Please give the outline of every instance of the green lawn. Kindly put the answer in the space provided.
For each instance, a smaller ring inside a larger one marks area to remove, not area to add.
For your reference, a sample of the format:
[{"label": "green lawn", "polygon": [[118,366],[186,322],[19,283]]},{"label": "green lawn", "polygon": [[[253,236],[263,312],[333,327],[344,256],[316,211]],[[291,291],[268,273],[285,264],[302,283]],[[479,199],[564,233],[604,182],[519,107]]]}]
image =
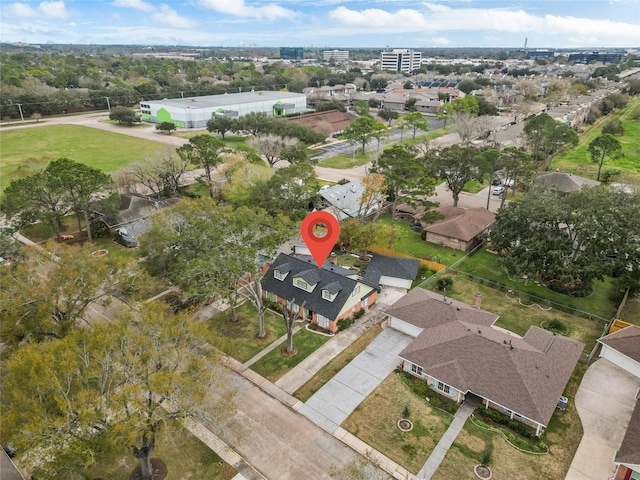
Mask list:
[{"label": "green lawn", "polygon": [[279,346],[252,365],[250,368],[268,380],[274,382],[286,374],[289,370],[297,365],[331,338],[331,337],[310,332],[303,328],[293,336],[293,344],[298,349],[298,353],[294,356],[286,356],[281,353],[281,349]]},{"label": "green lawn", "polygon": [[106,172],[112,172],[147,155],[151,155],[163,148],[162,144],[121,134],[75,125],[55,125],[0,132],[0,142],[2,146],[0,154],[0,190],[4,190],[9,184],[11,180],[30,175],[36,170],[43,167],[50,161],[65,157],[91,166]]},{"label": "green lawn", "polygon": [[[176,422],[171,422],[159,436],[152,458],[160,458],[166,463],[168,471],[167,480],[178,480],[182,479],[197,480],[228,480],[234,477],[237,472],[228,464],[222,461],[219,456],[198,439]],[[129,480],[131,472],[138,462],[130,453],[105,453],[97,456],[95,465],[85,470],[83,476],[77,478],[100,478],[112,480]]]},{"label": "green lawn", "polygon": [[482,249],[457,267],[458,270],[504,285],[509,289],[532,294],[550,301],[599,316],[609,320],[615,313],[617,306],[609,298],[614,287],[612,278],[606,277],[604,281],[594,281],[593,292],[586,297],[574,297],[555,292],[539,284],[521,278],[517,279],[509,276],[501,265],[499,257]]},{"label": "green lawn", "polygon": [[[405,221],[396,221],[395,224],[397,231],[396,237],[391,248],[397,251],[417,258],[426,258],[449,266],[461,257],[466,253],[463,252],[427,242],[421,239],[421,233],[412,231],[409,227],[409,223]],[[389,213],[380,217],[379,221],[387,225],[391,225],[391,214]],[[388,243],[385,242],[381,247],[388,247]]]},{"label": "green lawn", "polygon": [[354,158],[353,155],[338,155],[319,161],[318,165],[323,167],[339,169],[346,169],[366,164],[372,160],[368,153],[362,154],[359,148]]},{"label": "green lawn", "polygon": [[565,172],[573,173],[593,179],[597,178],[597,165],[591,162],[588,146],[591,141],[601,134],[602,126],[612,119],[617,118],[621,120],[625,131],[625,136],[616,136],[623,148],[623,156],[618,159],[608,160],[603,166],[602,170],[617,169],[621,170],[621,175],[614,177],[613,181],[632,184],[640,186],[640,126],[640,121],[631,119],[631,115],[634,108],[640,108],[640,97],[635,97],[630,100],[628,105],[623,111],[614,113],[600,120],[593,126],[580,135],[580,143],[575,149],[553,159],[550,168],[554,170],[558,169]]},{"label": "green lawn", "polygon": [[255,307],[247,300],[237,311],[239,322],[235,324],[230,324],[231,312],[227,310],[208,320],[208,341],[219,348],[228,355],[243,363],[250,359],[274,341],[286,333],[286,328],[283,318],[268,310],[265,314],[265,328],[268,333],[268,339],[258,340],[254,338],[259,330],[258,316]]}]

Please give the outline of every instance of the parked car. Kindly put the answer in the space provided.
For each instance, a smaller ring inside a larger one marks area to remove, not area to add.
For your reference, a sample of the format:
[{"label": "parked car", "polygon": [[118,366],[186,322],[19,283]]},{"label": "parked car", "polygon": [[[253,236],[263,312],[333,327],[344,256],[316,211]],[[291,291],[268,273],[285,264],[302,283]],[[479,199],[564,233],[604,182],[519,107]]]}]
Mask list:
[{"label": "parked car", "polygon": [[497,177],[493,179],[491,183],[492,186],[499,186],[501,184],[501,180]]},{"label": "parked car", "polygon": [[504,186],[496,186],[498,187],[494,187],[492,192],[494,196],[495,195],[502,195],[505,191],[506,190]]},{"label": "parked car", "polygon": [[508,179],[503,180],[502,185],[509,187],[513,187],[514,183],[514,180],[512,179],[506,178]]}]

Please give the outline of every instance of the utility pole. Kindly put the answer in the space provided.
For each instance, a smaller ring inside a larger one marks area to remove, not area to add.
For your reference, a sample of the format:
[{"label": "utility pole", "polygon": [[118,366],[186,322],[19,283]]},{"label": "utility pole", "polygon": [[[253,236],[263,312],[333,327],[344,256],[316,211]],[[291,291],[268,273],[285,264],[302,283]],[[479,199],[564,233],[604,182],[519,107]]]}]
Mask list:
[{"label": "utility pole", "polygon": [[111,110],[110,103],[110,97],[103,97],[106,99],[109,112]]},{"label": "utility pole", "polygon": [[22,108],[21,104],[17,104],[22,122],[23,123],[25,122]]}]

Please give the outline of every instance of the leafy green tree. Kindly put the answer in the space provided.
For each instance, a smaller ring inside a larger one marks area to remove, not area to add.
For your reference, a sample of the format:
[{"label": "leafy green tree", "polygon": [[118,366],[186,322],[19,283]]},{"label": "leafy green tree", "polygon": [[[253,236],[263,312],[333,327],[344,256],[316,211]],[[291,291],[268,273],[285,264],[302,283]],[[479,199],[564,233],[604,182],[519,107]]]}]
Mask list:
[{"label": "leafy green tree", "polygon": [[234,316],[239,288],[257,309],[259,318],[259,338],[267,336],[264,327],[264,306],[260,281],[263,275],[262,265],[258,260],[260,255],[271,258],[279,245],[291,236],[291,226],[284,216],[273,217],[261,208],[219,206],[207,199],[194,200],[183,200],[175,206],[158,212],[151,217],[151,227],[139,240],[145,267],[153,274],[161,274],[180,287],[185,301],[191,303],[214,299],[221,296],[229,300]]},{"label": "leafy green tree", "polygon": [[412,112],[402,117],[412,131],[413,135],[414,140],[418,129],[426,132],[428,131],[428,124],[426,119],[422,113],[418,112]]},{"label": "leafy green tree", "polygon": [[467,95],[464,97],[453,100],[442,105],[436,114],[437,118],[444,121],[446,126],[447,120],[458,114],[463,114],[467,116],[473,116],[477,115],[479,111],[479,107],[477,99],[471,95]]},{"label": "leafy green tree", "polygon": [[132,109],[121,106],[117,106],[112,109],[109,114],[109,119],[117,122],[122,125],[131,126],[135,123],[140,122],[140,119],[134,110]]},{"label": "leafy green tree", "polygon": [[369,116],[364,116],[358,118],[342,131],[342,138],[352,141],[354,143],[361,143],[363,152],[364,154],[367,143],[378,135],[384,127],[384,123],[381,128],[380,122],[377,122]]},{"label": "leafy green tree", "polygon": [[588,149],[592,162],[598,164],[598,169],[597,180],[600,181],[601,169],[607,159],[616,157],[621,155],[622,150],[622,146],[618,140],[611,134],[607,133],[603,133],[590,142]]},{"label": "leafy green tree", "polygon": [[8,361],[3,372],[1,397],[3,406],[2,438],[11,442],[18,449],[41,458],[34,474],[39,478],[73,478],[94,461],[96,454],[107,451],[128,452],[139,461],[142,480],[152,480],[153,474],[151,459],[159,435],[170,421],[206,417],[201,406],[214,401],[215,409],[207,409],[207,420],[216,423],[234,412],[233,395],[228,393],[227,381],[219,361],[213,350],[204,354],[194,328],[186,316],[172,315],[167,307],[157,303],[147,303],[123,314],[115,321],[77,330],[62,340],[28,345],[15,352]]},{"label": "leafy green tree", "polygon": [[482,158],[478,156],[479,151],[473,147],[462,147],[456,145],[431,152],[428,156],[428,162],[433,174],[446,181],[447,185],[453,196],[453,206],[458,206],[459,196],[466,183],[474,179],[482,177],[483,171]]},{"label": "leafy green tree", "polygon": [[44,172],[49,176],[58,178],[60,184],[66,193],[66,200],[71,206],[77,217],[78,231],[82,231],[81,217],[83,215],[87,231],[87,238],[89,242],[93,242],[89,214],[92,208],[92,204],[97,200],[96,196],[100,193],[104,193],[111,187],[112,183],[111,177],[99,170],[66,158],[61,158],[50,163]]},{"label": "leafy green tree", "polygon": [[171,134],[172,131],[176,131],[177,129],[175,123],[171,122],[166,122],[166,121],[159,124],[154,128],[159,131],[165,133]]},{"label": "leafy green tree", "polygon": [[316,111],[319,112],[334,110],[337,110],[343,113],[345,113],[347,110],[343,102],[333,99],[335,100],[325,101],[319,102],[316,106]]},{"label": "leafy green tree", "polygon": [[547,161],[558,149],[564,145],[577,145],[578,141],[577,133],[569,128],[566,124],[555,120],[545,113],[541,113],[526,121],[523,130],[529,144],[535,163],[542,159],[545,170],[547,166]]},{"label": "leafy green tree", "polygon": [[373,244],[386,243],[393,235],[393,227],[377,222],[369,222],[365,224],[361,223],[356,217],[342,222],[339,241],[344,245],[349,245],[349,251],[353,251],[358,252],[361,258],[366,258],[368,247]]},{"label": "leafy green tree", "polygon": [[224,141],[227,132],[231,131],[235,131],[238,127],[238,120],[234,118],[222,115],[214,115],[211,119],[207,121],[207,131],[214,133],[219,133]]},{"label": "leafy green tree", "polygon": [[624,286],[638,285],[640,278],[640,220],[637,214],[640,204],[640,195],[621,195],[604,188],[584,188],[565,197],[553,192],[535,190],[528,193],[518,202],[512,202],[499,209],[491,234],[491,241],[494,249],[505,252],[505,265],[511,274],[539,278],[543,281],[566,292],[583,292],[588,290],[593,279],[602,279],[604,275],[616,275]]},{"label": "leafy green tree", "polygon": [[262,112],[252,112],[248,114],[243,116],[238,119],[238,130],[242,130],[254,136],[255,136],[262,131],[268,126],[272,119],[266,113]]},{"label": "leafy green tree", "polygon": [[210,196],[213,200],[215,194],[213,185],[212,172],[222,162],[221,154],[226,151],[225,144],[220,140],[209,135],[201,134],[190,138],[188,143],[176,149],[178,156],[185,162],[204,168]]},{"label": "leafy green tree", "polygon": [[368,103],[364,100],[360,100],[355,103],[355,104],[353,108],[356,114],[360,116],[368,116],[370,111],[370,108]]},{"label": "leafy green tree", "polygon": [[477,83],[472,80],[468,79],[464,79],[466,80],[462,80],[457,86],[457,89],[467,94],[474,90],[477,90],[481,87]]},{"label": "leafy green tree", "polygon": [[508,147],[501,152],[499,159],[499,163],[501,167],[504,178],[509,180],[514,183],[504,185],[505,190],[502,196],[501,205],[504,205],[509,188],[515,190],[516,185],[523,184],[529,184],[533,176],[533,167],[530,156],[516,147]]},{"label": "leafy green tree", "polygon": [[390,126],[392,121],[398,118],[400,113],[395,110],[386,108],[383,108],[378,111],[378,115],[384,120],[386,121],[388,126]]},{"label": "leafy green tree", "polygon": [[[370,173],[382,175],[385,179],[391,204],[391,210],[394,214],[399,203],[407,203],[415,206],[419,204],[424,205],[429,204],[424,199],[432,195],[435,190],[435,181],[430,175],[426,164],[423,158],[417,158],[413,150],[405,146],[397,144],[384,151],[377,160],[373,162]],[[395,226],[395,217],[392,215],[392,226]]]}]

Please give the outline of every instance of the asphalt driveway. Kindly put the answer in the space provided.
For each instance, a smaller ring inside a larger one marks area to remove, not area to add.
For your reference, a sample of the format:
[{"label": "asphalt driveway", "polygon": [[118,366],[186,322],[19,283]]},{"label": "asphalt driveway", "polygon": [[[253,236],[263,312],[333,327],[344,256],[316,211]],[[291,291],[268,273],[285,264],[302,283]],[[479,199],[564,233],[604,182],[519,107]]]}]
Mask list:
[{"label": "asphalt driveway", "polygon": [[635,395],[640,385],[640,379],[623,370],[605,358],[600,358],[590,366],[584,376],[576,395],[575,404],[583,426],[584,433],[565,480],[605,480],[613,477],[615,469],[613,458],[622,441],[635,404]]},{"label": "asphalt driveway", "polygon": [[401,362],[398,355],[414,338],[388,327],[380,333],[369,346],[346,366],[319,390],[300,408],[299,412],[330,433],[334,433],[339,426],[349,415]]}]

